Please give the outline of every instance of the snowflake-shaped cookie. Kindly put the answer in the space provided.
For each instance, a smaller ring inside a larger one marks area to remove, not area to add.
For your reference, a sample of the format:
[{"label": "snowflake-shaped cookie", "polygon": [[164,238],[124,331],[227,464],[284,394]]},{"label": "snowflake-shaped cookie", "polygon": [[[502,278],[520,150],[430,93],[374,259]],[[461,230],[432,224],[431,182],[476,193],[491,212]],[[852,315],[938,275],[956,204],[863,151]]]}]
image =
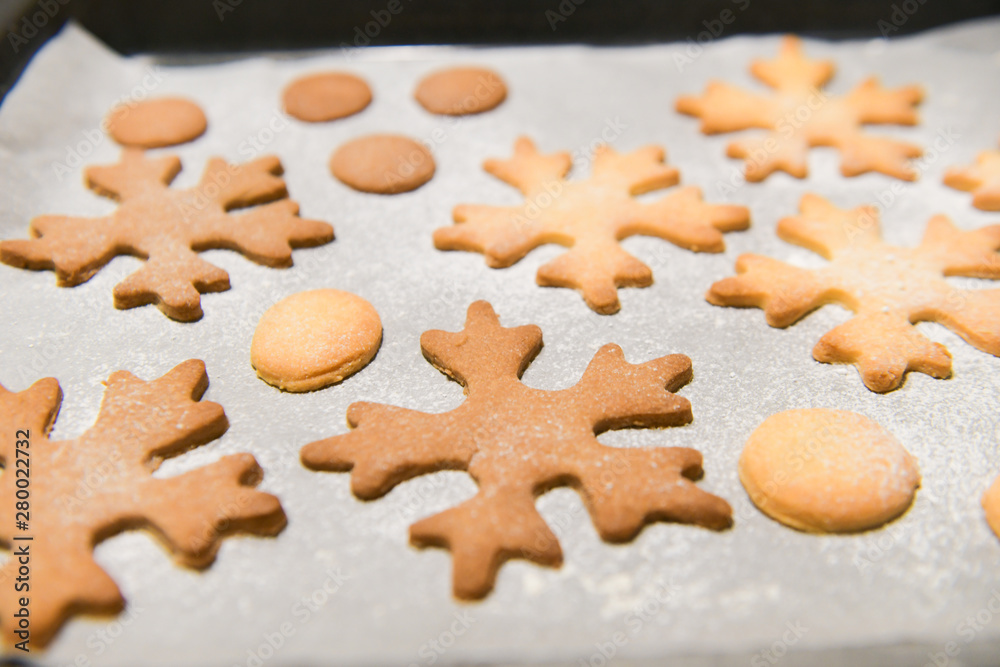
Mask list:
[{"label": "snowflake-shaped cookie", "polygon": [[727,150],[728,157],[745,158],[745,179],[754,182],[760,181],[778,169],[800,179],[808,174],[807,160],[810,147],[827,146],[838,148],[841,156],[841,172],[846,177],[874,171],[905,180],[916,180],[917,174],[908,161],[923,154],[921,148],[909,143],[884,137],[873,137],[863,132],[865,124],[915,125],[918,121],[915,108],[923,96],[918,85],[887,90],[872,76],[841,97],[820,90],[834,76],[833,62],[810,60],[803,55],[800,39],[788,35],[783,41],[777,59],[753,61],[750,70],[755,77],[773,89],[772,95],[760,95],[723,82],[711,81],[701,97],[685,96],[678,99],[676,107],[679,112],[701,118],[701,131],[707,134],[723,133],[757,128],[769,130],[763,137],[739,140],[730,143]]},{"label": "snowflake-shaped cookie", "polygon": [[735,266],[739,275],[716,282],[707,293],[708,302],[723,306],[754,306],[764,309],[769,325],[784,328],[824,304],[837,303],[855,312],[854,317],[827,333],[812,350],[818,362],[855,364],[867,388],[883,393],[899,387],[907,371],[917,371],[942,379],[951,374],[951,355],[943,345],[928,340],[912,325],[919,321],[937,321],[979,349],[1000,357],[1000,290],[961,290],[948,283],[944,276],[964,276],[1000,280],[1000,224],[971,231],[960,231],[943,214],[930,218],[922,243],[914,249],[891,246],[881,240],[877,208],[868,205],[845,211],[816,195],[805,195],[800,202],[800,215],[780,220],[777,231],[780,238],[815,252],[830,260],[829,266],[815,270],[797,268],[780,261],[753,254],[740,255]]},{"label": "snowflake-shaped cookie", "polygon": [[964,191],[973,192],[973,206],[985,211],[1000,211],[1000,150],[982,151],[977,157],[974,165],[963,167],[954,167],[949,169],[944,176],[944,183],[950,187]]},{"label": "snowflake-shaped cookie", "polygon": [[304,446],[301,456],[305,465],[315,470],[352,471],[352,489],[360,499],[378,498],[406,479],[445,469],[468,471],[480,487],[477,495],[459,506],[413,524],[410,534],[413,545],[448,547],[454,558],[453,589],[457,598],[480,599],[493,588],[498,569],[507,558],[522,558],[555,567],[563,561],[559,542],[535,508],[535,497],[557,486],[571,486],[580,492],[601,537],[612,542],[630,541],[648,521],[669,520],[721,529],[731,524],[731,508],[724,500],[701,490],[690,481],[702,476],[701,454],[689,448],[615,448],[602,445],[594,435],[612,429],[679,425],[692,420],[689,401],[672,394],[692,378],[690,359],[675,354],[636,365],[626,362],[620,347],[611,343],[599,349],[577,386],[554,392],[525,387],[518,379],[542,346],[541,330],[533,325],[503,329],[490,304],[480,301],[471,305],[463,332],[426,331],[421,338],[422,351],[431,364],[466,387],[467,400],[457,408],[444,414],[429,414],[381,404],[355,403],[348,408],[348,422],[355,430]]},{"label": "snowflake-shaped cookie", "polygon": [[[270,155],[242,165],[231,165],[218,158],[210,160],[197,187],[172,190],[169,186],[182,167],[177,156],[149,157],[142,150],[126,149],[117,165],[89,167],[85,173],[88,187],[121,203],[113,214],[96,219],[65,216],[41,216],[31,221],[30,231],[33,239],[0,241],[0,262],[29,269],[55,269],[59,285],[72,286],[85,282],[117,255],[132,255],[146,260],[144,266],[114,287],[115,306],[124,309],[155,302],[168,317],[186,322],[201,318],[200,293],[224,291],[230,287],[227,272],[201,259],[197,252],[213,248],[234,249],[257,263],[278,267],[292,265],[291,248],[318,245],[332,241],[334,231],[327,223],[298,218],[298,205],[287,197],[280,161]],[[232,213],[232,209],[264,204],[242,213]]]},{"label": "snowflake-shaped cookie", "polygon": [[[3,509],[0,546],[14,552],[0,571],[0,609],[4,611],[0,626],[4,639],[12,645],[23,640],[13,614],[23,596],[30,598],[30,647],[47,645],[70,616],[89,613],[118,613],[125,604],[117,585],[92,557],[96,544],[121,532],[139,528],[150,529],[182,565],[202,569],[211,564],[224,536],[240,533],[275,535],[285,526],[285,516],[276,497],[253,489],[264,475],[251,454],[237,454],[180,475],[163,478],[151,476],[162,461],[220,437],[229,426],[221,405],[198,401],[209,384],[203,362],[190,359],[157,380],[146,382],[123,370],[111,375],[96,423],[76,440],[51,441],[48,437],[63,398],[56,379],[42,379],[23,392],[13,393],[0,386],[0,499]],[[27,554],[27,588],[14,590],[21,562],[20,553]],[[27,506],[17,506],[16,501],[28,497]],[[24,527],[15,532],[15,517]]]},{"label": "snowflake-shaped cookie", "polygon": [[484,254],[488,265],[495,268],[511,266],[540,244],[556,243],[570,248],[567,252],[540,267],[537,274],[538,285],[577,288],[592,309],[605,315],[619,311],[618,286],[651,286],[653,278],[651,268],[622,249],[618,241],[633,235],[655,236],[696,252],[721,252],[724,248],[723,232],[748,228],[750,215],[745,207],[705,204],[697,187],[684,187],[652,203],[639,202],[633,196],[675,185],[680,180],[677,169],[663,165],[664,151],[651,145],[623,155],[604,145],[595,152],[590,178],[576,181],[565,180],[572,163],[570,153],[540,154],[530,139],[522,137],[516,142],[514,156],[507,160],[486,160],[484,170],[523,192],[526,201],[519,206],[459,205],[452,212],[456,225],[435,230],[434,243],[441,250],[468,250]]}]

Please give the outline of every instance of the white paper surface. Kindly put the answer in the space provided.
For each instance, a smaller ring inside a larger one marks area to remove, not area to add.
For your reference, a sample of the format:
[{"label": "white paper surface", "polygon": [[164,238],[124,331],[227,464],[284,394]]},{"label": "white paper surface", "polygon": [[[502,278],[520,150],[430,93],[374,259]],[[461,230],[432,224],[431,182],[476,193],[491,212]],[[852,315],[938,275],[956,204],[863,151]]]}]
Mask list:
[{"label": "white paper surface", "polygon": [[[164,465],[159,475],[176,474],[240,450],[253,453],[266,471],[262,489],[280,496],[290,523],[277,539],[230,538],[204,573],[182,569],[145,533],[124,534],[98,546],[97,559],[120,585],[130,608],[120,619],[73,619],[39,661],[44,664],[169,665],[272,665],[562,662],[599,665],[611,651],[620,663],[662,664],[666,656],[696,664],[760,664],[929,662],[952,641],[963,664],[992,663],[1000,651],[1000,594],[1000,543],[985,524],[979,498],[1000,469],[1000,362],[935,324],[918,327],[954,355],[954,376],[944,381],[913,372],[900,390],[881,396],[866,390],[853,367],[819,364],[810,355],[815,341],[849,314],[826,307],[785,330],[769,328],[760,309],[713,308],[702,297],[713,281],[732,274],[735,257],[748,250],[811,267],[823,260],[775,238],[775,223],[796,211],[801,194],[816,191],[844,208],[884,199],[883,236],[900,246],[918,243],[929,215],[941,211],[967,230],[1000,220],[971,207],[970,196],[941,185],[944,170],[996,145],[1000,130],[1000,21],[990,21],[889,42],[806,42],[808,56],[835,58],[839,70],[828,90],[843,93],[872,73],[888,87],[919,82],[926,90],[919,127],[871,129],[930,147],[938,136],[955,137],[911,185],[876,174],[845,180],[833,150],[813,150],[808,180],[778,174],[725,196],[718,185],[742,169],[723,152],[733,135],[703,137],[696,121],[673,112],[675,100],[717,78],[760,90],[747,71],[750,58],[774,55],[778,37],[741,37],[716,41],[679,72],[675,60],[684,43],[631,48],[549,47],[482,49],[403,47],[226,60],[193,57],[178,65],[116,56],[72,24],[39,53],[0,109],[0,238],[24,238],[31,218],[41,214],[102,215],[115,207],[83,186],[82,167],[114,162],[119,150],[98,128],[109,107],[129,95],[185,95],[205,108],[210,128],[200,140],[172,150],[185,164],[175,186],[192,185],[210,155],[243,162],[263,150],[281,157],[290,194],[305,216],[331,222],[338,238],[326,247],[296,251],[294,269],[270,270],[227,250],[203,254],[231,275],[232,290],[202,297],[205,317],[193,325],[171,321],[153,307],[115,311],[111,288],[140,263],[119,257],[82,287],[58,288],[52,273],[0,268],[0,383],[16,391],[45,376],[58,377],[66,397],[53,438],[75,437],[95,419],[105,377],[120,368],[152,380],[187,358],[204,359],[212,383],[204,399],[222,403],[232,425],[223,438]],[[735,507],[735,527],[720,533],[689,526],[655,523],[626,546],[601,543],[575,491],[560,489],[542,496],[537,505],[561,540],[566,562],[558,571],[515,560],[502,567],[494,593],[481,603],[460,605],[450,595],[451,558],[446,550],[414,550],[407,542],[407,525],[471,497],[475,484],[463,473],[440,473],[404,483],[378,502],[356,501],[347,474],[309,472],[298,463],[302,444],[345,431],[348,404],[363,399],[433,412],[458,406],[462,392],[421,357],[418,338],[426,328],[460,329],[469,302],[488,298],[506,326],[536,323],[547,345],[523,377],[532,387],[557,388],[574,384],[598,347],[613,340],[633,363],[679,351],[692,357],[695,376],[679,393],[692,401],[695,422],[682,428],[608,433],[601,441],[619,446],[692,446],[705,455],[704,487]],[[655,239],[629,238],[624,247],[654,268],[654,287],[621,290],[621,313],[598,316],[571,290],[536,287],[534,271],[561,249],[544,247],[507,270],[488,269],[479,254],[435,251],[430,238],[458,203],[517,203],[519,193],[479,169],[485,157],[506,157],[521,134],[534,138],[542,151],[571,150],[585,167],[589,145],[603,137],[621,151],[658,143],[687,183],[703,187],[707,201],[746,204],[752,211],[751,230],[727,235],[723,255],[694,254]],[[737,459],[750,432],[774,412],[807,406],[854,410],[885,425],[918,459],[925,481],[910,512],[885,529],[855,536],[809,536],[782,527],[753,509],[737,478]],[[249,363],[249,340],[263,310],[290,293],[317,287],[346,289],[371,301],[384,319],[384,343],[372,365],[340,385],[305,395],[284,394],[258,380]],[[326,164],[333,149],[357,135],[388,131],[432,141],[438,170],[432,182],[412,193],[388,197],[356,193],[331,178]],[[450,63],[487,64],[507,79],[510,98],[495,111],[457,121],[427,114],[411,97],[422,74]],[[375,100],[361,115],[314,126],[287,119],[279,112],[282,86],[302,73],[345,68],[369,80]]]}]

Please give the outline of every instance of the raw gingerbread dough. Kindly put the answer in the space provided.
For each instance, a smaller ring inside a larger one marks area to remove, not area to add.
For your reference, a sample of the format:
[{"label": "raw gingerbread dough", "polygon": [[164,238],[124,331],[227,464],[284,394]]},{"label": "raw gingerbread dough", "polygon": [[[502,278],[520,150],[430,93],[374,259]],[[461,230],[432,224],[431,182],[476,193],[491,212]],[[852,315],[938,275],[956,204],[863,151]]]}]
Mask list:
[{"label": "raw gingerbread dough", "polygon": [[380,134],[361,137],[343,145],[333,154],[330,164],[331,172],[339,180],[358,191],[381,194],[394,194],[412,191],[430,180],[435,172],[435,162],[429,150],[421,144],[407,137],[399,135]]},{"label": "raw gingerbread dough", "polygon": [[446,547],[453,553],[453,592],[459,599],[480,599],[492,591],[500,565],[512,558],[524,558],[548,567],[562,564],[560,541],[535,508],[536,497],[557,486],[570,486],[580,493],[598,534],[609,543],[631,541],[648,522],[672,521],[721,530],[731,526],[731,506],[693,483],[703,475],[701,454],[691,448],[666,446],[625,448],[605,446],[595,436],[610,429],[678,426],[692,421],[688,399],[673,394],[692,378],[691,360],[677,353],[634,365],[626,361],[622,348],[612,343],[599,349],[576,386],[556,391],[535,389],[520,383],[520,376],[542,347],[542,332],[535,324],[504,328],[489,303],[480,300],[469,307],[465,328],[461,332],[425,331],[420,340],[424,356],[432,365],[464,386],[468,398],[452,411],[434,414],[365,401],[351,404],[346,415],[352,431],[308,444],[301,450],[301,461],[312,470],[352,471],[351,489],[359,499],[380,498],[398,484],[416,476],[443,470],[465,470],[478,482],[479,494],[457,506],[419,521],[410,528],[410,542],[418,547]]},{"label": "raw gingerbread dough", "polygon": [[[163,462],[221,437],[229,425],[221,404],[200,400],[209,384],[203,361],[187,360],[156,380],[146,381],[124,370],[110,374],[96,422],[73,440],[49,438],[62,402],[62,393],[56,378],[42,379],[20,393],[0,387],[0,464],[6,468],[0,479],[0,500],[6,522],[0,530],[0,544],[8,554],[0,570],[1,640],[10,647],[0,660],[7,665],[15,644],[29,638],[31,652],[46,647],[71,617],[119,613],[127,604],[117,583],[94,557],[95,546],[125,531],[144,530],[154,535],[179,565],[202,570],[214,563],[222,541],[232,535],[276,536],[287,521],[278,498],[255,489],[265,474],[250,453],[233,453],[178,474],[154,475]],[[15,502],[24,500],[15,479],[30,480],[30,511],[19,512],[27,525],[15,532]],[[29,609],[25,628],[13,614],[19,609]],[[22,576],[30,587],[18,592],[13,583]],[[15,553],[21,548],[29,549],[27,566]],[[261,562],[259,571],[263,577],[267,566]]]},{"label": "raw gingerbread dough", "polygon": [[117,106],[110,111],[106,119],[107,130],[113,140],[124,146],[139,148],[157,148],[177,145],[191,141],[202,135],[207,127],[207,120],[204,113],[198,105],[186,99],[174,97],[162,97],[135,103],[124,103]]},{"label": "raw gingerbread dough", "polygon": [[294,81],[286,87],[283,93],[283,105],[286,112],[297,119],[308,122],[324,122],[339,119],[358,113],[368,106],[372,98],[371,90],[364,80],[354,75],[341,72],[324,72],[302,77]]},{"label": "raw gingerbread dough", "polygon": [[488,69],[476,67],[455,67],[434,72],[422,79],[415,92],[415,97],[420,104],[431,113],[454,116],[480,113],[494,109],[506,99],[507,91],[505,83],[497,73]]}]

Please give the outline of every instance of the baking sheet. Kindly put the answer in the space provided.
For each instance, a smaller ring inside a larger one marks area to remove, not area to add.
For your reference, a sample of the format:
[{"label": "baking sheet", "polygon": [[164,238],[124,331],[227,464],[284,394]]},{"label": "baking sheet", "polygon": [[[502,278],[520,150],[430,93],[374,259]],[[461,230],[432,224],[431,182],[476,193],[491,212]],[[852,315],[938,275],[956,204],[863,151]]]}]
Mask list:
[{"label": "baking sheet", "polygon": [[[602,665],[611,653],[620,664],[709,663],[930,662],[953,641],[962,664],[993,663],[1000,652],[1000,615],[989,608],[1000,595],[1000,543],[987,529],[978,500],[1000,468],[1000,360],[976,350],[939,325],[918,326],[954,354],[954,376],[944,382],[913,372],[899,391],[880,396],[865,389],[853,367],[818,364],[809,352],[817,339],[849,314],[827,306],[784,331],[767,327],[761,310],[712,307],[702,297],[713,281],[732,274],[735,256],[750,250],[808,267],[823,260],[777,239],[773,229],[806,192],[818,192],[842,207],[883,200],[883,235],[897,245],[918,243],[930,213],[944,212],[965,230],[1000,221],[971,207],[970,196],[941,186],[943,170],[995,145],[1000,129],[1000,21],[992,20],[893,41],[805,43],[809,57],[834,57],[839,70],[828,90],[841,94],[873,72],[889,87],[918,81],[927,89],[920,127],[873,129],[930,147],[939,136],[951,143],[925,159],[916,185],[875,174],[844,180],[832,150],[813,150],[808,180],[781,175],[728,192],[719,184],[739,175],[742,164],[723,155],[732,135],[704,137],[693,120],[672,111],[677,95],[701,92],[710,77],[760,89],[747,72],[749,58],[775,54],[778,37],[733,37],[691,49],[691,42],[629,48],[552,47],[485,49],[426,47],[335,49],[317,54],[161,62],[145,57],[122,59],[72,24],[41,50],[0,110],[0,238],[25,238],[29,219],[42,214],[103,215],[115,205],[85,189],[82,166],[114,162],[119,150],[99,129],[106,110],[124,97],[177,94],[195,99],[207,112],[210,130],[194,143],[171,149],[185,164],[175,186],[192,186],[210,155],[242,162],[264,152],[281,157],[289,192],[304,216],[332,222],[338,239],[325,247],[296,251],[292,270],[263,268],[230,251],[203,253],[231,275],[232,290],[201,297],[206,316],[196,324],[170,321],[154,307],[114,310],[112,286],[140,264],[120,257],[81,287],[56,288],[53,273],[0,268],[0,384],[19,391],[40,377],[58,377],[66,397],[53,437],[72,438],[93,423],[107,375],[120,368],[152,380],[187,358],[205,359],[211,383],[205,398],[224,406],[232,426],[222,438],[165,464],[157,475],[177,474],[234,452],[252,451],[267,473],[261,488],[280,496],[290,522],[278,539],[229,538],[212,567],[201,573],[177,567],[148,535],[130,532],[100,544],[96,559],[120,585],[130,609],[118,619],[73,619],[39,661],[44,664],[267,665],[500,663],[522,661]],[[681,428],[611,432],[600,439],[614,446],[691,446],[705,454],[704,488],[734,505],[735,526],[722,534],[684,525],[653,524],[626,546],[600,542],[576,493],[562,488],[542,496],[537,505],[562,542],[566,562],[558,571],[515,560],[502,567],[494,593],[481,603],[463,604],[451,599],[449,552],[408,547],[407,526],[472,496],[475,484],[463,473],[443,472],[406,482],[375,503],[353,498],[347,474],[308,472],[297,460],[302,444],[345,431],[348,404],[367,399],[436,413],[459,405],[463,392],[421,358],[418,335],[427,328],[461,329],[469,302],[487,298],[507,326],[537,323],[547,344],[523,377],[532,387],[559,388],[574,384],[599,346],[616,341],[633,363],[680,351],[693,358],[694,380],[679,392],[693,403],[694,423]],[[707,201],[749,205],[753,228],[727,235],[725,254],[695,254],[655,239],[631,238],[623,246],[654,268],[656,283],[648,289],[621,289],[621,313],[598,316],[571,290],[536,287],[534,271],[561,249],[542,247],[508,270],[489,270],[479,254],[436,251],[430,237],[458,202],[517,204],[519,193],[479,169],[483,158],[508,156],[519,135],[533,136],[542,151],[573,150],[577,176],[586,173],[593,143],[607,139],[618,151],[658,143],[687,183],[703,187]],[[910,512],[885,529],[855,536],[810,536],[786,529],[754,510],[737,479],[736,464],[745,438],[770,414],[804,406],[851,409],[882,423],[918,458],[925,481]],[[340,385],[305,395],[284,394],[258,380],[249,363],[249,343],[260,314],[283,296],[317,287],[343,288],[371,301],[383,318],[384,343],[372,364]],[[430,142],[439,168],[432,182],[412,193],[386,197],[354,192],[330,177],[326,163],[333,148],[362,133],[396,131]],[[494,112],[456,120],[428,115],[411,98],[422,74],[451,63],[488,64],[508,80],[510,98]],[[299,74],[330,68],[359,72],[372,86],[375,101],[360,115],[328,124],[309,125],[283,117],[278,95]],[[989,281],[954,280],[977,288]]]}]

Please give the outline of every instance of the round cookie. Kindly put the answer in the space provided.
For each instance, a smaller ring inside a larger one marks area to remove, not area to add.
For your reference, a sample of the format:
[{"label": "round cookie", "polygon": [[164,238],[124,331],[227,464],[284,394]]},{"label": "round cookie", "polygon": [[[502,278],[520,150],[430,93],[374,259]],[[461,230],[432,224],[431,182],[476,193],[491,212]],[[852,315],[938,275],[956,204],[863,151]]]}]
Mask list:
[{"label": "round cookie", "polygon": [[495,72],[489,69],[474,67],[457,67],[437,71],[428,75],[420,81],[415,91],[415,97],[420,104],[431,113],[454,116],[480,113],[491,110],[503,102],[507,95],[507,88],[502,78]]},{"label": "round cookie", "polygon": [[110,111],[105,120],[107,130],[113,140],[124,146],[140,148],[156,148],[172,146],[192,141],[202,135],[207,127],[207,120],[204,113],[198,105],[188,99],[173,97],[161,97],[134,103],[124,103],[117,106]]},{"label": "round cookie", "polygon": [[380,194],[393,194],[411,191],[429,181],[435,172],[435,162],[429,150],[421,144],[405,136],[384,134],[365,136],[348,142],[339,147],[331,157],[330,168],[333,175],[347,185],[359,191]]},{"label": "round cookie", "polygon": [[286,112],[297,119],[308,122],[324,122],[339,119],[358,113],[367,107],[372,99],[372,93],[368,85],[363,79],[351,74],[340,72],[324,72],[302,77],[295,80],[284,89],[283,96],[283,105]]},{"label": "round cookie", "polygon": [[259,321],[251,343],[251,362],[262,380],[290,393],[312,391],[341,381],[361,369],[373,358],[381,343],[382,329],[379,315],[369,302],[351,293],[333,289],[318,289],[294,294],[280,301],[267,310]]},{"label": "round cookie", "polygon": [[983,496],[982,505],[985,511],[987,522],[995,534],[1000,538],[1000,477],[999,475],[992,485]]},{"label": "round cookie", "polygon": [[911,505],[920,477],[915,459],[888,433],[873,421],[853,412],[824,409],[782,411],[766,419],[750,436],[739,460],[740,478],[751,499],[762,512],[784,524],[802,531],[836,533],[861,531],[879,526],[899,516]]}]

